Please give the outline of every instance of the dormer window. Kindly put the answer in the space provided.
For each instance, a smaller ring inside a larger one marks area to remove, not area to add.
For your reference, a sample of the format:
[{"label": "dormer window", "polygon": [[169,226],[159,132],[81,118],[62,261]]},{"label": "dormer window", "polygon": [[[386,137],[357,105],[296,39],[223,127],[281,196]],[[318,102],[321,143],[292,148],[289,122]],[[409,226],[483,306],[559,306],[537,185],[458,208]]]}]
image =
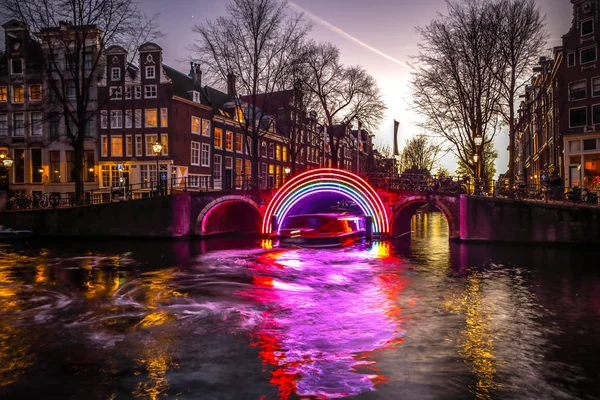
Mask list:
[{"label": "dormer window", "polygon": [[155,77],[155,66],[146,66],[145,69],[145,77],[148,79],[154,79]]},{"label": "dormer window", "polygon": [[193,91],[193,101],[197,103],[200,103],[200,93],[196,91]]},{"label": "dormer window", "polygon": [[11,63],[12,68],[11,69],[11,74],[22,74],[23,72],[23,60],[21,59],[13,59]]},{"label": "dormer window", "polygon": [[121,69],[117,67],[113,67],[112,69],[111,67],[111,80],[116,81],[120,80],[121,76]]},{"label": "dormer window", "polygon": [[588,19],[586,20],[581,22],[581,36],[586,36],[594,33],[594,20],[592,19]]}]

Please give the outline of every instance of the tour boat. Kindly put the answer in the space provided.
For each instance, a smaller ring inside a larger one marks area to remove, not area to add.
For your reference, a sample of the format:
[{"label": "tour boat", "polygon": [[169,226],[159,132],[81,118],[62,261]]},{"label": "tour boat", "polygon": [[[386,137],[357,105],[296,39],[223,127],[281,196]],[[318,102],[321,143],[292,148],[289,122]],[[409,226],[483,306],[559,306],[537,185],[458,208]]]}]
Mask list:
[{"label": "tour boat", "polygon": [[272,237],[279,239],[280,246],[319,247],[334,247],[348,245],[353,243],[365,237],[366,231],[365,217],[361,216],[343,213],[339,214],[335,213],[329,213],[325,214],[306,214],[287,217],[283,224],[278,231],[273,233]]},{"label": "tour boat", "polygon": [[5,240],[18,240],[28,238],[32,236],[33,232],[29,230],[14,230],[10,228],[0,225],[0,241]]}]

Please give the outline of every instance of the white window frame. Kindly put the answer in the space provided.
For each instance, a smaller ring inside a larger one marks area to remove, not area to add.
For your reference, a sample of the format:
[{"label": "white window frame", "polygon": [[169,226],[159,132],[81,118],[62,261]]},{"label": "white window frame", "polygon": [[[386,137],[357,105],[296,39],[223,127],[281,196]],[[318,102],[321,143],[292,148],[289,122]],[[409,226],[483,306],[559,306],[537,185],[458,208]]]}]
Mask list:
[{"label": "white window frame", "polygon": [[[190,165],[197,166],[201,165],[200,164],[201,150],[201,142],[191,141],[191,150]],[[194,162],[194,154],[196,151],[196,162]]]},{"label": "white window frame", "polygon": [[111,81],[119,81],[121,78],[121,68],[119,67],[112,67],[111,70]]},{"label": "white window frame", "polygon": [[202,102],[200,100],[200,93],[196,91],[193,91],[193,101],[197,103],[198,103]]},{"label": "white window frame", "polygon": [[157,98],[157,85],[155,84],[151,84],[153,85],[145,85],[144,88],[144,98],[149,99],[153,98]]},{"label": "white window frame", "polygon": [[[12,123],[14,124],[12,125],[13,131],[13,137],[25,137],[25,113],[21,112],[17,112],[19,113],[14,113],[12,114],[13,118]],[[17,134],[17,130],[16,117],[19,115],[23,116],[22,117],[21,122],[22,120],[22,125],[20,129],[21,134]]]},{"label": "white window frame", "polygon": [[[201,124],[200,129],[202,136],[206,137],[210,137],[211,127],[211,121],[206,119],[201,119]],[[205,122],[206,124],[206,130],[204,129],[205,127]]]},{"label": "white window frame", "polygon": [[[40,101],[43,99],[43,95],[42,90],[43,88],[41,84],[34,84],[29,86],[29,100],[32,101]],[[32,90],[34,86],[39,86],[40,88],[40,99],[33,99],[32,96]]]},{"label": "white window frame", "polygon": [[[225,133],[224,143],[224,147],[226,151],[233,152],[234,150],[235,143],[234,138],[234,133],[235,132],[226,130]],[[231,146],[232,147],[228,148],[228,141],[227,139],[229,135],[231,138]]]},{"label": "white window frame", "polygon": [[[110,152],[112,157],[123,157],[124,152],[123,149],[123,137],[124,136],[116,134],[118,135],[111,135],[110,138]],[[114,145],[113,140],[115,140],[116,139],[120,139],[120,154],[113,154],[113,149]]]},{"label": "white window frame", "polygon": [[162,145],[161,155],[163,156],[167,156],[169,155],[168,142],[168,133],[161,133],[160,136],[160,142]]},{"label": "white window frame", "polygon": [[[213,144],[214,148],[221,149],[223,149],[223,129],[216,127],[214,128],[215,132],[213,140]],[[217,128],[220,132],[220,146],[218,146],[214,143],[214,139],[215,141],[217,137],[216,131],[217,133]]]},{"label": "white window frame", "polygon": [[132,135],[126,135],[125,146],[125,153],[126,157],[132,157],[133,153],[133,145],[134,147],[133,139]]},{"label": "white window frame", "polygon": [[[594,19],[593,17],[591,18],[587,18],[580,21],[580,26],[579,24],[580,32],[580,36],[584,37],[585,36],[593,35],[595,32],[595,26]],[[590,33],[584,34],[583,33],[583,23],[591,21],[592,23],[592,30]]]},{"label": "white window frame", "polygon": [[145,66],[145,78],[148,79],[155,79],[156,77],[156,67],[154,66]]},{"label": "white window frame", "polygon": [[[588,98],[587,93],[587,80],[585,79],[581,79],[583,80],[572,81],[568,83],[568,97],[570,102],[575,101],[580,101],[585,100]],[[585,86],[585,92],[584,97],[577,99],[572,99],[571,96],[571,86],[579,83],[583,83]]]},{"label": "white window frame", "polygon": [[[597,61],[598,57],[597,50],[597,46],[595,45],[591,46],[589,46],[581,49],[579,50],[580,60],[580,65],[592,63]],[[591,49],[594,48],[595,50],[596,56],[594,60],[583,62],[581,58],[582,57],[582,53],[587,50]]]},{"label": "white window frame", "polygon": [[[166,108],[161,108],[160,111],[160,126],[163,127],[168,127],[168,109]],[[165,124],[162,123],[165,122]]]},{"label": "white window frame", "polygon": [[[144,127],[149,128],[156,128],[159,126],[158,123],[158,110],[155,108],[150,108],[148,109],[144,109]],[[149,125],[148,124],[147,112],[149,111],[154,111],[154,112],[156,115],[156,125],[153,126]]]},{"label": "white window frame", "polygon": [[101,117],[100,119],[101,129],[108,129],[108,111],[106,110],[101,110],[100,113]]},{"label": "white window frame", "polygon": [[[42,113],[40,112],[32,112],[30,113],[31,127],[31,136],[42,136],[43,134]],[[33,120],[34,115],[39,115],[39,119],[38,119],[37,123],[34,123],[34,118]]]},{"label": "white window frame", "polygon": [[[10,71],[11,75],[21,75],[23,74],[25,70],[25,66],[24,59],[22,58],[14,58],[16,59],[11,59],[9,63],[10,67]],[[13,62],[15,61],[20,61],[21,65],[21,72],[17,73],[14,72],[13,67]]]},{"label": "white window frame", "polygon": [[129,109],[125,110],[125,128],[129,129],[132,128],[133,124],[133,110]]},{"label": "white window frame", "polygon": [[[221,188],[222,186],[223,172],[223,159],[221,154],[214,154],[213,157],[213,176],[215,188]],[[217,163],[217,159],[219,160]]]},{"label": "white window frame", "polygon": [[132,99],[132,91],[133,89],[131,85],[125,85],[125,90],[124,88],[125,95],[125,99],[130,100],[128,99]]},{"label": "white window frame", "polygon": [[0,130],[0,137],[7,137],[8,135],[9,130],[8,117],[8,113],[1,113],[0,115],[2,118],[2,125],[0,125],[1,129]]},{"label": "white window frame", "polygon": [[[109,148],[110,144],[108,140],[108,136],[106,135],[101,135],[101,156],[104,157],[108,157]],[[106,152],[105,149],[104,144],[106,141]]]},{"label": "white window frame", "polygon": [[[237,154],[243,154],[244,152],[244,138],[242,133],[238,133],[236,132],[235,134],[234,149]],[[238,140],[239,138],[240,149],[238,149]]]},{"label": "white window frame", "polygon": [[[200,163],[202,167],[210,167],[211,154],[210,150],[211,146],[209,144],[205,143],[201,143]],[[204,155],[206,155],[206,163],[205,160]]]},{"label": "white window frame", "polygon": [[[191,118],[191,124],[190,129],[191,127],[191,133],[194,134],[200,135],[201,127],[201,118],[193,116]],[[194,124],[196,121],[197,123],[197,129],[195,132]]]},{"label": "white window frame", "polygon": [[142,109],[135,109],[134,122],[135,120],[134,126],[135,124],[135,128],[141,128],[142,126]]},{"label": "white window frame", "polygon": [[[12,96],[12,103],[17,104],[23,104],[25,101],[26,95],[25,90],[25,86],[21,85],[14,85],[10,88],[12,88],[11,92]],[[15,98],[15,89],[18,89],[16,88],[21,88],[23,91],[23,100],[21,101],[16,101]]]},{"label": "white window frame", "polygon": [[[583,107],[572,107],[568,109],[568,113],[567,117],[568,117],[569,128],[579,128],[584,127],[588,125],[587,112],[587,107],[585,106],[581,106]],[[586,119],[585,124],[576,126],[571,126],[571,122],[570,113],[572,110],[578,109],[582,109],[582,108],[586,110]]]},{"label": "white window frame", "polygon": [[152,144],[154,144],[157,140],[158,142],[158,135],[156,134],[146,134],[145,137],[145,142],[146,156],[152,156],[156,157],[156,154],[153,152],[152,148]]},{"label": "white window frame", "polygon": [[142,135],[135,135],[135,151],[136,157],[142,157],[143,155],[144,146],[143,143]]},{"label": "white window frame", "polygon": [[122,100],[123,96],[122,91],[122,87],[120,86],[113,86],[111,87],[110,88],[110,99],[113,100]]},{"label": "white window frame", "polygon": [[122,111],[120,110],[111,110],[110,113],[110,125],[111,129],[122,129],[123,127],[123,118]]}]

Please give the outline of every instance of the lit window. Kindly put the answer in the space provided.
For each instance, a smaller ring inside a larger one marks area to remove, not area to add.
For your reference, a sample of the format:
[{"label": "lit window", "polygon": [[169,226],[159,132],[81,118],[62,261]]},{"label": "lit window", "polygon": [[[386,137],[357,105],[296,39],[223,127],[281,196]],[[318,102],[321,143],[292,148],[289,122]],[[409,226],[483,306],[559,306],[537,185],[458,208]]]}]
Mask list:
[{"label": "lit window", "polygon": [[145,98],[156,98],[157,96],[157,86],[155,85],[145,85]]},{"label": "lit window", "polygon": [[3,86],[5,87],[0,87],[0,102],[6,102],[7,100],[7,87]]},{"label": "lit window", "polygon": [[34,100],[34,101],[43,99],[42,98],[42,86],[40,85],[31,85],[29,89],[30,89],[30,100]]},{"label": "lit window", "polygon": [[166,108],[161,108],[161,127],[168,127],[168,109]]},{"label": "lit window", "polygon": [[133,139],[131,135],[127,135],[126,138],[126,146],[125,150],[126,152],[126,156],[131,157],[133,153]]},{"label": "lit window", "polygon": [[215,128],[214,131],[214,147],[217,148],[222,149],[222,129],[218,128]]},{"label": "lit window", "polygon": [[166,156],[168,155],[168,134],[161,134],[161,142],[162,146],[161,155]]},{"label": "lit window", "polygon": [[13,103],[23,103],[24,101],[24,90],[23,86],[14,86],[12,87],[13,97]]},{"label": "lit window", "polygon": [[236,152],[241,153],[243,153],[243,145],[242,140],[243,138],[242,134],[238,134],[240,133],[236,134]]},{"label": "lit window", "polygon": [[231,151],[233,150],[233,133],[230,131],[226,131],[226,150]]},{"label": "lit window", "polygon": [[203,119],[202,122],[202,135],[205,136],[210,136],[210,120]]},{"label": "lit window", "polygon": [[146,109],[145,112],[145,127],[157,127],[157,110],[155,109]]},{"label": "lit window", "polygon": [[114,157],[121,157],[123,156],[122,137],[120,136],[111,136],[111,155]]},{"label": "lit window", "polygon": [[146,155],[148,156],[152,156],[150,155],[157,156],[154,152],[153,146],[157,141],[158,140],[157,135],[147,135],[145,136],[146,140]]},{"label": "lit window", "polygon": [[191,119],[191,132],[195,134],[200,134],[200,118],[192,116]]},{"label": "lit window", "polygon": [[101,154],[103,157],[107,157],[108,155],[108,137],[106,136],[102,136],[101,139]]}]

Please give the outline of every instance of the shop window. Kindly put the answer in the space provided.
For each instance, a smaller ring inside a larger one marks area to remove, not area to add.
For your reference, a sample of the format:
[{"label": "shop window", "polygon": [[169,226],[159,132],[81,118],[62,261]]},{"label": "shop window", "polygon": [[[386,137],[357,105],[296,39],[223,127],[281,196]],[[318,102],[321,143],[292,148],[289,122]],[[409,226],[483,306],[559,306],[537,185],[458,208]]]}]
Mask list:
[{"label": "shop window", "polygon": [[593,190],[600,190],[600,154],[593,154],[584,156],[584,167],[583,182],[583,186],[589,188]]}]

